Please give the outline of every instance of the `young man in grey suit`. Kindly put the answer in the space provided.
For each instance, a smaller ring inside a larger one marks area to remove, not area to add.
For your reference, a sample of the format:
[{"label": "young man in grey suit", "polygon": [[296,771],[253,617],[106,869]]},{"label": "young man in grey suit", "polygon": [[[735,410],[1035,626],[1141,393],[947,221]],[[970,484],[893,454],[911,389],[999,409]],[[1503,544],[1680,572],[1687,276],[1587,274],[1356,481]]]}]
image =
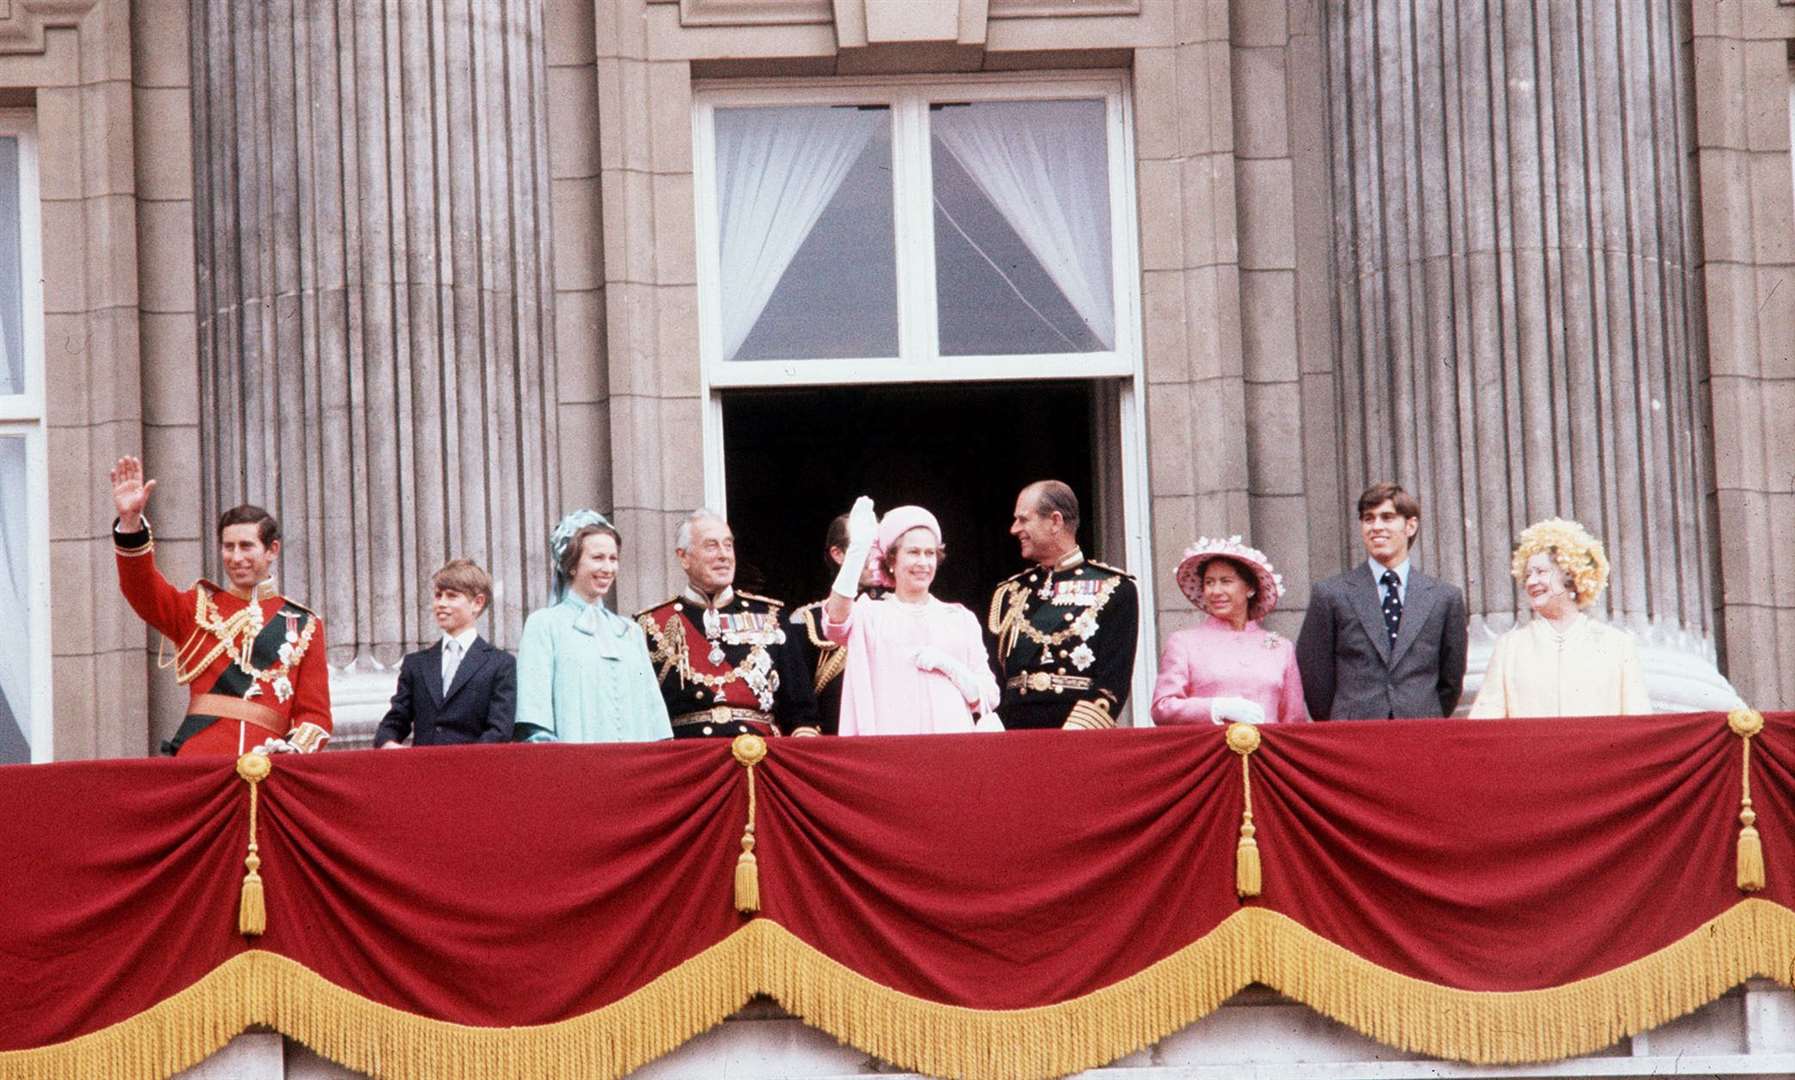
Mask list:
[{"label": "young man in grey suit", "polygon": [[1414,570],[1409,556],[1419,528],[1420,508],[1416,499],[1395,483],[1380,482],[1367,489],[1358,500],[1359,525],[1369,560],[1315,585],[1295,649],[1307,704],[1314,720],[1451,716],[1461,696],[1467,651],[1467,617],[1463,591]]}]

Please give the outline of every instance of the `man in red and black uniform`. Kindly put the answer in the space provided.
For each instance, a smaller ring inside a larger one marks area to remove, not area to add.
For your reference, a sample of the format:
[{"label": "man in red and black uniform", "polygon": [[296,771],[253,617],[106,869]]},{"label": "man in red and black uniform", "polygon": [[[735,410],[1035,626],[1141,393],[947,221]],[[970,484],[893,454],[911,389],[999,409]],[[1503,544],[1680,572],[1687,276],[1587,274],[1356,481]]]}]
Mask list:
[{"label": "man in red and black uniform", "polygon": [[191,688],[187,715],[174,738],[161,744],[163,753],[182,755],[239,755],[251,749],[309,752],[322,748],[332,729],[323,622],[308,608],[278,593],[268,573],[281,548],[276,520],[259,506],[238,506],[221,515],[218,530],[221,560],[230,584],[228,589],[201,578],[191,589],[177,590],[155,567],[153,538],[144,511],[157,481],[144,481],[140,460],[125,456],[113,468],[110,476],[117,513],[114,535],[120,586],[133,611],[177,646],[174,665],[178,682]]},{"label": "man in red and black uniform", "polygon": [[733,585],[736,567],[733,534],[726,520],[708,510],[697,510],[680,526],[675,549],[689,582],[681,594],[636,615],[645,634],[676,737],[730,737],[750,733],[767,736],[817,728],[816,703],[808,665],[785,629],[781,601],[735,591]]}]

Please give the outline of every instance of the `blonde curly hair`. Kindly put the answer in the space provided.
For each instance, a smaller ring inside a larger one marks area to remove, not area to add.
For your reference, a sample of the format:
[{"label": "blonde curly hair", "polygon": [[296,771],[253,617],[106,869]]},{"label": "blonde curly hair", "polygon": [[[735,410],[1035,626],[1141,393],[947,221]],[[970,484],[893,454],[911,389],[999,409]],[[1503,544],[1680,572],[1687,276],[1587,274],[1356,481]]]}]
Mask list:
[{"label": "blonde curly hair", "polygon": [[1545,553],[1567,577],[1578,608],[1587,608],[1594,603],[1606,587],[1610,570],[1603,544],[1578,522],[1559,518],[1550,518],[1531,525],[1521,533],[1511,562],[1511,572],[1518,584],[1525,585],[1527,563],[1534,555]]}]

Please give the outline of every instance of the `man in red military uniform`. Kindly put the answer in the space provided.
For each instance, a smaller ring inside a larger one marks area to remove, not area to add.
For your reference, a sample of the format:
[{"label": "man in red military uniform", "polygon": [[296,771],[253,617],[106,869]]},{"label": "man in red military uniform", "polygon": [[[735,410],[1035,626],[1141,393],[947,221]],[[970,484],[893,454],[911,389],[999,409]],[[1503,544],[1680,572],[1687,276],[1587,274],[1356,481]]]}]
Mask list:
[{"label": "man in red military uniform", "polygon": [[323,623],[310,609],[278,593],[268,573],[280,550],[278,522],[262,508],[244,505],[221,514],[217,537],[229,588],[201,579],[189,590],[175,589],[156,568],[149,524],[143,515],[156,481],[144,481],[140,460],[125,456],[112,468],[110,478],[118,517],[113,529],[120,586],[133,611],[176,645],[174,665],[178,682],[191,688],[187,715],[174,739],[162,743],[162,752],[181,755],[239,755],[251,749],[309,752],[322,748],[332,729]]}]

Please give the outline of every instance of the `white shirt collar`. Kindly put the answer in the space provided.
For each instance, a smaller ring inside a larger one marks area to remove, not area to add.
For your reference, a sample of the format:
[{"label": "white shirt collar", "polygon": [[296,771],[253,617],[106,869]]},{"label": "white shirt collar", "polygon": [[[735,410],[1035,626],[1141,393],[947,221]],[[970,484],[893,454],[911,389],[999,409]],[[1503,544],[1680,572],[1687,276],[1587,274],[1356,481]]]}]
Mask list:
[{"label": "white shirt collar", "polygon": [[477,627],[471,625],[459,633],[454,635],[444,634],[443,641],[445,648],[452,639],[459,646],[461,654],[465,657],[478,636]]},{"label": "white shirt collar", "polygon": [[1378,583],[1381,591],[1382,585],[1382,576],[1387,569],[1394,570],[1398,577],[1398,596],[1406,599],[1406,592],[1411,570],[1411,560],[1406,558],[1394,567],[1386,567],[1374,558],[1368,559],[1367,564],[1372,574],[1374,581]]}]

